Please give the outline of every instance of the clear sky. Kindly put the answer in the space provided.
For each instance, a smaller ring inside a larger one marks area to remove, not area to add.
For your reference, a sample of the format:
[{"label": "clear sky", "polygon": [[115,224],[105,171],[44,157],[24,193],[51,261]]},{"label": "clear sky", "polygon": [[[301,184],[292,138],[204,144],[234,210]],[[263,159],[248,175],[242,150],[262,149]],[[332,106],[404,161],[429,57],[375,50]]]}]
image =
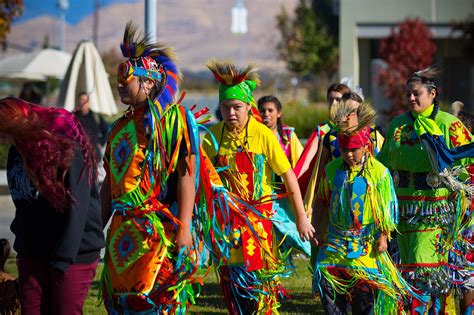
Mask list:
[{"label": "clear sky", "polygon": [[[16,20],[16,23],[20,23],[39,16],[44,15],[58,16],[60,12],[57,5],[58,0],[24,0],[24,11],[22,16]],[[81,21],[85,17],[93,13],[96,0],[67,0],[69,3],[69,8],[66,12],[66,19],[68,23],[75,24]],[[116,3],[145,1],[143,0],[99,0],[99,4],[101,7]]]}]

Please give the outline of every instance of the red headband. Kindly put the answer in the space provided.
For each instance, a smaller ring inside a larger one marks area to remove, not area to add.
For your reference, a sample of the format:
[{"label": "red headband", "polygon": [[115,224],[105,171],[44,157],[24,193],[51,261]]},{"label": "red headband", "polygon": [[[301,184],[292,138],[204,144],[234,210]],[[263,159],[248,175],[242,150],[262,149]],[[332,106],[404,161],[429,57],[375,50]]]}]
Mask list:
[{"label": "red headband", "polygon": [[357,133],[350,135],[342,134],[338,134],[338,144],[340,148],[347,149],[355,149],[360,148],[368,144],[370,140],[370,128],[368,127],[364,127],[364,128],[357,132]]}]

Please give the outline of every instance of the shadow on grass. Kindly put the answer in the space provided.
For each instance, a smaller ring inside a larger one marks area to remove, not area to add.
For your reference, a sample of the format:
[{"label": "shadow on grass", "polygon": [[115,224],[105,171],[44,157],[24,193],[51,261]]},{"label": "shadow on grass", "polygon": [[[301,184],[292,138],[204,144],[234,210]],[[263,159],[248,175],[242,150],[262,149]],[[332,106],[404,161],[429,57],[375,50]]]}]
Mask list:
[{"label": "shadow on grass", "polygon": [[207,283],[202,287],[200,296],[197,299],[197,304],[191,309],[190,313],[195,314],[226,314],[227,310],[223,295],[222,296],[220,284],[216,283]]},{"label": "shadow on grass", "polygon": [[324,311],[320,302],[319,299],[313,298],[312,293],[292,293],[290,299],[283,299],[281,302],[281,306],[279,309],[280,313],[287,314],[324,314]]},{"label": "shadow on grass", "polygon": [[[191,314],[198,314],[202,315],[207,314],[227,314],[227,310],[224,299],[222,295],[220,285],[216,283],[206,283],[202,289],[200,297],[197,299],[197,303],[190,311]],[[290,299],[283,299],[281,302],[281,306],[279,309],[280,313],[285,314],[324,314],[322,306],[318,299],[313,298],[312,294],[310,293],[293,292]]]},{"label": "shadow on grass", "polygon": [[[290,293],[291,299],[283,299],[279,310],[282,315],[297,314],[324,314],[322,306],[319,300],[312,297],[311,290],[311,276],[306,267],[307,261],[297,261],[298,271],[287,279],[284,279],[283,283]],[[216,274],[212,271],[204,280],[204,286],[202,286],[200,295],[196,300],[196,305],[191,306],[188,310],[186,314],[206,315],[228,314],[227,309]],[[99,264],[96,274],[91,286],[84,310],[84,314],[91,315],[106,315],[104,304],[98,305],[97,295],[101,293],[100,280],[100,276],[103,268],[103,264]]]}]

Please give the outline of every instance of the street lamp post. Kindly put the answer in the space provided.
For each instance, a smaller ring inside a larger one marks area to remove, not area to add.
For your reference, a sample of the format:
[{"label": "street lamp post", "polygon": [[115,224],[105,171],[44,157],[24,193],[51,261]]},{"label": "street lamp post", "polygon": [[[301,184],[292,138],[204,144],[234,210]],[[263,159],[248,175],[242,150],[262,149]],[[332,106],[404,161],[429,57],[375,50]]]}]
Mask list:
[{"label": "street lamp post", "polygon": [[95,0],[94,3],[94,7],[93,26],[93,41],[97,49],[99,47],[98,44],[98,40],[99,20],[99,14],[100,4],[100,0]]},{"label": "street lamp post", "polygon": [[157,0],[145,0],[145,32],[148,36],[152,43],[156,41],[157,33]]},{"label": "street lamp post", "polygon": [[57,0],[57,5],[60,11],[60,15],[58,28],[59,32],[58,33],[58,45],[60,50],[65,51],[65,42],[66,22],[65,17],[67,9],[69,8],[69,4],[68,0]]},{"label": "street lamp post", "polygon": [[236,4],[232,9],[232,17],[231,32],[237,35],[238,41],[238,62],[242,67],[243,63],[243,42],[242,38],[244,34],[246,34],[248,30],[247,25],[247,10],[245,7],[244,0],[237,0]]}]

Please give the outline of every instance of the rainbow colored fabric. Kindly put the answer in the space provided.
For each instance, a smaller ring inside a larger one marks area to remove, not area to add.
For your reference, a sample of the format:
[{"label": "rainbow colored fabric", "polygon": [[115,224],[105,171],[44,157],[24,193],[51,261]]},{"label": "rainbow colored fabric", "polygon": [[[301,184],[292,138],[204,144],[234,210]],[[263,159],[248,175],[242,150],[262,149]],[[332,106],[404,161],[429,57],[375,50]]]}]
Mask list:
[{"label": "rainbow colored fabric", "polygon": [[[150,102],[150,106],[137,110],[131,116],[124,116],[115,123],[110,135],[105,157],[105,167],[110,181],[113,215],[111,224],[107,232],[107,245],[104,260],[105,265],[102,277],[104,299],[107,310],[111,313],[124,314],[128,312],[151,311],[184,314],[190,302],[193,302],[197,293],[193,287],[193,283],[200,283],[199,279],[193,277],[198,265],[198,254],[194,251],[188,254],[176,250],[173,243],[177,227],[180,223],[176,218],[177,209],[175,200],[170,202],[161,196],[164,187],[175,189],[167,186],[175,172],[178,159],[182,154],[199,154],[196,123],[193,116],[183,106],[171,105],[161,117],[156,114],[157,108]],[[194,248],[198,249],[199,243],[196,239]],[[197,164],[198,169],[202,166]]]},{"label": "rainbow colored fabric", "polygon": [[296,134],[293,127],[288,126],[284,124],[282,126],[282,131],[287,140],[286,144],[284,140],[278,133],[277,138],[291,165],[295,167],[297,162],[303,151],[303,147]]},{"label": "rainbow colored fabric", "polygon": [[244,217],[239,218],[232,214],[228,217],[227,226],[230,230],[230,239],[233,245],[228,256],[224,259],[219,267],[219,272],[229,313],[234,314],[276,314],[279,306],[278,297],[285,296],[286,292],[281,284],[280,279],[288,276],[290,272],[284,262],[286,255],[278,252],[271,219],[275,210],[273,200],[275,198],[272,181],[273,173],[280,175],[292,168],[272,131],[250,115],[246,130],[237,135],[230,134],[225,127],[224,122],[211,127],[209,131],[204,138],[203,148],[218,171],[225,188],[247,203],[244,213]]},{"label": "rainbow colored fabric", "polygon": [[396,227],[398,212],[397,200],[389,171],[379,162],[369,155],[363,169],[359,166],[346,170],[342,158],[338,158],[327,165],[323,182],[318,193],[318,204],[322,207],[326,207],[329,211],[329,225],[326,239],[319,251],[314,268],[314,276],[313,289],[324,294],[319,285],[322,277],[330,284],[336,295],[350,295],[355,286],[364,286],[376,291],[375,314],[395,314],[403,311],[403,301],[415,294],[402,277],[386,252],[377,252],[376,243],[381,233],[389,235]]},{"label": "rainbow colored fabric", "polygon": [[[200,127],[191,111],[177,104],[169,105],[161,116],[158,107],[150,102],[149,106],[135,111],[130,115],[125,115],[115,123],[110,136],[104,160],[111,190],[113,215],[111,224],[107,233],[107,244],[102,277],[103,297],[108,312],[112,314],[125,314],[129,312],[146,312],[184,314],[199,294],[202,279],[195,275],[196,269],[204,263],[206,251],[217,267],[231,260],[234,243],[231,219],[251,228],[243,231],[243,237],[260,248],[265,242],[259,237],[262,232],[260,225],[271,227],[271,223],[253,203],[242,200],[226,189],[209,159],[200,147],[198,133]],[[194,239],[194,250],[189,253],[176,250],[174,242],[178,225],[176,197],[173,197],[177,163],[180,158],[190,154],[196,154],[196,195],[192,223]],[[264,255],[274,255],[265,246]],[[196,116],[202,115],[206,111],[200,111]]]},{"label": "rainbow colored fabric", "polygon": [[[158,112],[158,107],[150,102],[149,107],[133,111],[132,115],[124,116],[115,123],[110,136],[104,159],[112,196],[113,218],[107,234],[107,243],[102,278],[103,296],[107,310],[112,314],[125,314],[129,312],[145,312],[185,314],[198,295],[203,280],[194,274],[204,259],[203,254],[204,247],[211,250],[209,254],[218,265],[229,253],[231,245],[225,223],[229,215],[247,220],[242,211],[242,201],[224,189],[219,177],[200,147],[198,135],[198,125],[194,116],[189,110],[177,104],[169,105],[162,117]],[[176,169],[178,160],[188,154],[196,154],[196,196],[192,224],[194,238],[194,250],[189,253],[176,250],[174,242],[178,225],[176,197],[173,192],[176,188]]]},{"label": "rainbow colored fabric", "polygon": [[[409,112],[394,119],[388,129],[387,142],[378,157],[394,174],[395,185],[400,207],[400,222],[397,229],[400,233],[397,237],[401,260],[399,268],[406,279],[410,281],[414,286],[432,296],[446,294],[453,288],[465,285],[472,271],[464,255],[469,251],[469,244],[463,237],[464,231],[472,226],[472,216],[466,215],[470,201],[466,195],[466,191],[461,190],[454,194],[452,189],[445,185],[431,161],[429,153],[420,137],[422,133],[418,132],[414,122],[423,123],[425,131],[436,125],[435,133],[441,134],[447,148],[452,149],[473,142],[473,137],[462,123],[455,117],[442,111],[438,112],[434,119],[429,118],[433,110],[433,105],[422,114],[423,119],[413,119]],[[468,175],[463,166],[472,164],[472,159],[460,159],[453,165],[457,170],[457,180],[468,179]]]},{"label": "rainbow colored fabric", "polygon": [[[307,256],[310,256],[311,252],[311,247],[310,242],[301,240],[296,226],[294,212],[291,202],[286,196],[286,198],[274,201],[273,206],[275,210],[273,218],[273,222],[277,239],[280,245],[280,250],[287,251],[291,249],[298,252],[303,253]],[[287,140],[286,144],[283,137],[278,134],[277,138],[292,167],[295,166],[303,150],[303,148],[293,128],[284,124],[282,126],[282,131]],[[283,182],[280,176],[274,175],[273,181],[275,186],[275,192],[281,193],[285,193],[286,190]],[[288,263],[292,263],[292,258],[290,255]]]}]

